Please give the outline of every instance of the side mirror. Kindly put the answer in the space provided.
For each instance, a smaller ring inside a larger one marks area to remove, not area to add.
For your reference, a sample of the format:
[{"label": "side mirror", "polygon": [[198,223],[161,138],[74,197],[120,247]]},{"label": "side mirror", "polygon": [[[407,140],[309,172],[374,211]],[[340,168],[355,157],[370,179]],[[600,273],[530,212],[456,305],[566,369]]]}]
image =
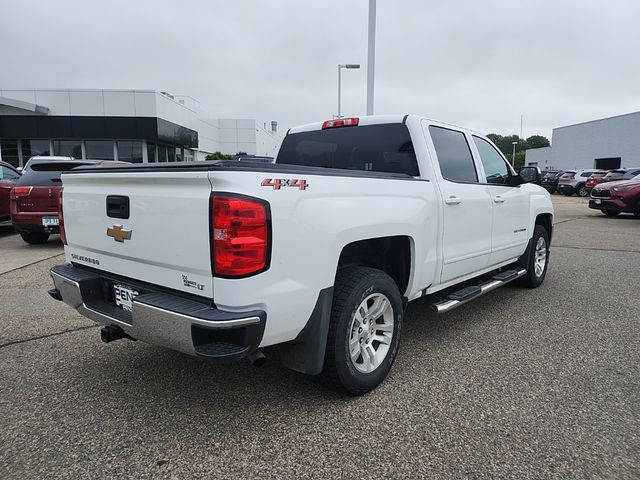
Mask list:
[{"label": "side mirror", "polygon": [[532,166],[521,167],[518,171],[518,173],[524,183],[534,183],[541,186],[541,182],[542,176],[541,171],[538,167]]}]

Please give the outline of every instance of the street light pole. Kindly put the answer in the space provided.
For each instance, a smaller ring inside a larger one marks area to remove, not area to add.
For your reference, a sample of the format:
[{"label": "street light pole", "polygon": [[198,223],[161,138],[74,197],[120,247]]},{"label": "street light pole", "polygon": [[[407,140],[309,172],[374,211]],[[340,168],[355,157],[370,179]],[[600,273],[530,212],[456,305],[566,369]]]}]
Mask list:
[{"label": "street light pole", "polygon": [[337,118],[341,118],[341,70],[342,68],[351,69],[359,69],[361,65],[357,64],[338,64],[338,111]]},{"label": "street light pole", "polygon": [[512,142],[513,147],[512,160],[512,165],[515,169],[515,155],[516,145],[519,143],[517,142]]},{"label": "street light pole", "polygon": [[369,12],[368,35],[368,47],[367,70],[367,96],[366,115],[374,115],[374,81],[375,59],[375,39],[376,17],[376,0],[369,0]]}]

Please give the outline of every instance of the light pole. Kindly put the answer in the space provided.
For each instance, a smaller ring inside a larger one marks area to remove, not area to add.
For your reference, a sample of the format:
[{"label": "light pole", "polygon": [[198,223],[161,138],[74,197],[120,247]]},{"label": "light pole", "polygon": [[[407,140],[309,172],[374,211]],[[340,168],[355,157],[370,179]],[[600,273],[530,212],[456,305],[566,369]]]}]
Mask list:
[{"label": "light pole", "polygon": [[375,40],[376,18],[376,0],[369,0],[368,36],[368,47],[367,70],[367,98],[366,115],[374,115],[374,82],[375,60]]},{"label": "light pole", "polygon": [[516,146],[518,143],[519,142],[516,141],[512,142],[513,147],[512,160],[512,165],[515,169],[515,154]]},{"label": "light pole", "polygon": [[342,68],[351,69],[359,69],[361,65],[357,64],[338,64],[338,111],[337,118],[341,118],[341,70]]}]

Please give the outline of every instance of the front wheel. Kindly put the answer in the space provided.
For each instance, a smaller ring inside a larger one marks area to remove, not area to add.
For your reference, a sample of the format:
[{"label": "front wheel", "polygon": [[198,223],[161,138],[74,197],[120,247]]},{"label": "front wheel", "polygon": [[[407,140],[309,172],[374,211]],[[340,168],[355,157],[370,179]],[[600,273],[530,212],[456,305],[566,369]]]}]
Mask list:
[{"label": "front wheel", "polygon": [[621,213],[620,211],[610,210],[602,210],[602,213],[607,216],[613,217],[617,216]]},{"label": "front wheel", "polygon": [[373,389],[383,381],[392,367],[398,351],[403,317],[402,300],[396,284],[387,274],[377,269],[361,267],[354,267],[339,271],[336,278],[332,310],[325,355],[324,376],[337,390],[350,395],[361,395]]},{"label": "front wheel", "polygon": [[577,190],[577,195],[580,197],[584,197],[582,198],[589,196],[589,192],[585,186],[584,185],[580,185]]},{"label": "front wheel", "polygon": [[535,225],[532,241],[532,250],[529,255],[526,275],[522,277],[520,283],[524,286],[531,288],[535,288],[541,285],[545,278],[548,266],[549,254],[549,237],[546,229],[540,225]]}]

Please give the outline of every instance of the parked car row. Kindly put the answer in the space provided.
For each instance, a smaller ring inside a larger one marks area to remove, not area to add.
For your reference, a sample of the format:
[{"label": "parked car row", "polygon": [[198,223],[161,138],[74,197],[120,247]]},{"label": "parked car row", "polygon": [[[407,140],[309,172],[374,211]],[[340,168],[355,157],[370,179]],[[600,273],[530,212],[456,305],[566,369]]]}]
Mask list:
[{"label": "parked car row", "polygon": [[581,197],[588,197],[594,187],[602,183],[624,180],[628,180],[640,174],[640,168],[624,168],[607,171],[595,169],[579,169],[559,171],[545,171],[540,184],[552,194],[557,192],[569,196],[576,194]]},{"label": "parked car row", "polygon": [[636,218],[640,218],[640,173],[630,179],[607,182],[601,182],[592,189],[589,204],[589,208],[600,210],[604,214],[608,216],[616,216],[622,213],[632,213]]}]

